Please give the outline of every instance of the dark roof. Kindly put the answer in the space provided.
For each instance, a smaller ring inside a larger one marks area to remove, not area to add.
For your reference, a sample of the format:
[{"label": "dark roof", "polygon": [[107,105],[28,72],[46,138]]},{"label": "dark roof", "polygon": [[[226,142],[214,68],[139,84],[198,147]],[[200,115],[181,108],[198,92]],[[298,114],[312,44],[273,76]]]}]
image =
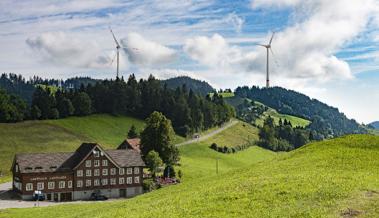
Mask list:
[{"label": "dark roof", "polygon": [[128,149],[118,149],[114,150],[106,150],[106,152],[120,167],[139,166],[145,166],[145,164],[142,159],[140,153],[140,152],[134,150]]},{"label": "dark roof", "polygon": [[[18,164],[21,173],[56,172],[62,172],[71,171],[97,146],[101,149],[99,145],[95,143],[84,143],[74,152],[45,153],[42,153],[16,154],[14,163]],[[115,163],[121,167],[136,166],[146,166],[142,160],[140,153],[133,150],[127,149],[125,150],[106,150],[105,152]]]},{"label": "dark roof", "polygon": [[75,154],[72,152],[68,152],[64,153],[44,153],[22,154],[18,154],[15,156],[15,160],[19,167],[20,173],[41,172],[45,172],[66,171],[71,169],[71,167],[67,166],[67,160],[71,158]]},{"label": "dark roof", "polygon": [[131,139],[127,139],[122,142],[118,147],[117,149],[132,149],[137,151],[140,152],[140,138],[133,138]]}]

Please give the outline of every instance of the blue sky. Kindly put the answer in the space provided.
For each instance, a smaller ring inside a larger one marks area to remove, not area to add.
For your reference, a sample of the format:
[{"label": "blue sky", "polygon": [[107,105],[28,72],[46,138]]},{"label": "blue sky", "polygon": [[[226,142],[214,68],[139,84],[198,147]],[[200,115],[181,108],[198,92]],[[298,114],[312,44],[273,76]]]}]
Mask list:
[{"label": "blue sky", "polygon": [[89,76],[97,78],[108,78],[115,77],[115,46],[108,28],[111,26],[123,47],[120,66],[122,75],[126,76],[133,72],[139,77],[145,77],[151,73],[160,79],[180,75],[186,75],[207,81],[217,88],[234,88],[241,85],[256,85],[263,86],[265,82],[265,49],[256,45],[260,43],[267,43],[272,33],[276,32],[272,45],[274,56],[271,56],[271,85],[286,87],[304,93],[338,108],[350,118],[367,123],[379,119],[379,90],[377,85],[379,81],[379,5],[378,0],[243,0],[239,1],[215,0],[142,0],[136,1],[106,0],[98,1],[92,0],[20,1],[2,0],[0,4],[0,64],[3,72],[19,73],[27,77],[34,75],[51,78],[66,78],[74,76]]}]

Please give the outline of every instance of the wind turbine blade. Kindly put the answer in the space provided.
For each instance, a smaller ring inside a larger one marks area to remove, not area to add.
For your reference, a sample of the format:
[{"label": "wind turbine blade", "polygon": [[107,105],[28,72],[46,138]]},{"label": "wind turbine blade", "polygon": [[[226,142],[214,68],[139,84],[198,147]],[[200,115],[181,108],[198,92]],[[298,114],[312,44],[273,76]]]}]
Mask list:
[{"label": "wind turbine blade", "polygon": [[267,48],[267,45],[259,44],[256,45],[261,46]]},{"label": "wind turbine blade", "polygon": [[273,39],[275,34],[275,33],[274,31],[270,40],[269,45],[271,45]]},{"label": "wind turbine blade", "polygon": [[109,26],[110,31],[117,46],[120,47],[120,46],[111,28]]},{"label": "wind turbine blade", "polygon": [[117,53],[115,53],[115,54],[111,61],[110,65],[112,65],[116,57]]},{"label": "wind turbine blade", "polygon": [[274,61],[277,66],[278,68],[279,66],[279,64],[278,64],[276,56],[273,51],[271,47],[270,46],[270,50],[274,59]]}]

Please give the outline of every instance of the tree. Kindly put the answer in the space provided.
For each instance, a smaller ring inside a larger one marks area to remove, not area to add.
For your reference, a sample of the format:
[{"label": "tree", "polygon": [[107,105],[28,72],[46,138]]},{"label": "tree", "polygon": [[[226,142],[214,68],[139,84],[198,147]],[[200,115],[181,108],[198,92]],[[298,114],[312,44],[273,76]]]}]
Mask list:
[{"label": "tree", "polygon": [[174,164],[178,161],[179,157],[179,152],[176,146],[172,145],[172,140],[174,136],[174,132],[170,120],[165,117],[162,113],[154,111],[146,120],[146,125],[145,129],[141,132],[141,145],[142,153],[145,157],[152,150],[158,152],[164,163],[169,164]]},{"label": "tree", "polygon": [[32,105],[31,112],[31,119],[35,120],[40,119],[41,115],[41,110],[37,107],[39,106],[34,105],[33,107]]},{"label": "tree", "polygon": [[146,155],[145,160],[146,164],[153,176],[154,177],[157,175],[155,174],[159,172],[159,169],[163,164],[162,160],[157,152],[153,150],[152,150]]},{"label": "tree", "polygon": [[57,108],[59,112],[60,117],[64,118],[69,116],[73,114],[75,109],[74,108],[71,101],[65,97],[63,97],[60,99],[57,98]]},{"label": "tree", "polygon": [[137,138],[138,136],[138,132],[137,134],[136,128],[133,124],[128,132],[128,137],[129,139],[133,138]]},{"label": "tree", "polygon": [[91,114],[91,100],[87,93],[83,92],[80,92],[76,94],[72,102],[75,109],[75,115],[82,116],[88,115]]},{"label": "tree", "polygon": [[176,177],[176,173],[173,166],[171,165],[167,165],[164,170],[163,175],[166,178],[174,178]]}]

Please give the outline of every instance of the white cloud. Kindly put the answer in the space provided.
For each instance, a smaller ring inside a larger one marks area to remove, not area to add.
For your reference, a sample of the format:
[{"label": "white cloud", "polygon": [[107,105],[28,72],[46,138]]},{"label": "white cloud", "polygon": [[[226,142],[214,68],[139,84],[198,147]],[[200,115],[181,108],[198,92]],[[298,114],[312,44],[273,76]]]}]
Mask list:
[{"label": "white cloud", "polygon": [[241,32],[243,24],[244,24],[244,19],[240,17],[235,13],[230,13],[226,18],[227,23],[228,23],[232,24],[235,29],[236,32],[239,33]]},{"label": "white cloud", "polygon": [[146,66],[150,66],[163,65],[172,62],[176,57],[176,52],[172,49],[153,41],[148,40],[137,33],[129,33],[126,39],[122,39],[121,42],[123,46],[126,53],[128,54],[130,62],[137,65]]},{"label": "white cloud", "polygon": [[[273,47],[279,66],[277,71],[292,78],[303,78],[316,79],[322,81],[339,78],[352,78],[353,74],[347,62],[337,58],[334,54],[340,50],[345,45],[353,41],[366,27],[371,18],[375,15],[376,2],[373,0],[351,0],[347,2],[343,0],[336,0],[332,1],[322,0],[307,0],[303,1],[295,0],[256,0],[251,3],[254,8],[287,7],[294,7],[294,16],[296,19],[293,26],[288,27],[277,34],[273,42]],[[260,52],[257,56],[264,56],[265,52]]]},{"label": "white cloud", "polygon": [[47,32],[49,33],[44,33],[36,37],[30,38],[26,40],[27,45],[35,52],[33,53],[38,55],[44,62],[51,63],[62,66],[66,66],[82,68],[102,68],[110,66],[111,59],[107,55],[103,55],[98,45],[93,41],[81,40],[63,32]]}]

